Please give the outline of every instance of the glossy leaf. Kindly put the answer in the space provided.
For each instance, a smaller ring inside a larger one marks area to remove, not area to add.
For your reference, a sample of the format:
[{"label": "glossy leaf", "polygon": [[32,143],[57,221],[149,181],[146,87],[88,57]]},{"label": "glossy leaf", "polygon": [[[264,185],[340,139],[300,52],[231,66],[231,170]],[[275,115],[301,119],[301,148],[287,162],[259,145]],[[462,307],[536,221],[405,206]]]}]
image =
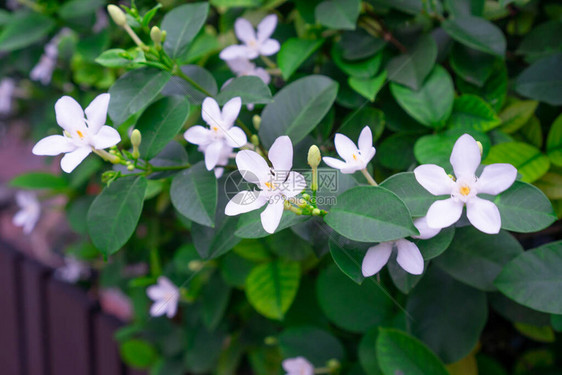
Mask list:
[{"label": "glossy leaf", "polygon": [[324,26],[335,29],[351,30],[355,29],[361,6],[361,0],[325,0],[316,6],[315,12],[316,20]]},{"label": "glossy leaf", "polygon": [[224,105],[226,102],[235,97],[240,97],[243,104],[264,104],[272,102],[271,92],[267,85],[258,77],[252,76],[241,76],[234,79],[222,88],[221,92],[217,95],[216,99],[219,105]]},{"label": "glossy leaf", "polygon": [[482,18],[466,15],[446,20],[442,24],[443,29],[455,40],[471,48],[502,57],[505,55],[506,45],[505,37],[500,29],[492,23]]},{"label": "glossy leaf", "polygon": [[482,132],[486,132],[500,125],[501,121],[491,106],[479,97],[474,95],[466,94],[454,99],[453,111],[448,121],[448,126],[464,128],[468,127]]},{"label": "glossy leaf", "polygon": [[422,83],[434,67],[437,56],[437,45],[434,39],[429,35],[422,35],[414,46],[406,53],[396,57],[389,61],[386,66],[389,80],[407,86],[413,90],[418,90],[422,87]]},{"label": "glossy leaf", "polygon": [[195,37],[204,24],[207,19],[207,15],[209,10],[209,4],[205,2],[180,5],[166,13],[162,21],[161,29],[166,31],[167,35],[164,44],[165,51],[173,58],[177,58],[186,53],[190,43]]},{"label": "glossy leaf", "polygon": [[551,126],[550,130],[548,134],[546,145],[548,155],[552,163],[558,166],[562,166],[562,115],[559,115],[555,120]]},{"label": "glossy leaf", "polygon": [[372,102],[374,102],[377,94],[383,86],[386,80],[387,74],[385,70],[378,75],[374,77],[370,78],[361,78],[351,77],[348,79],[348,83],[352,89],[354,89],[358,93]]},{"label": "glossy leaf", "polygon": [[546,173],[551,165],[548,157],[535,147],[525,143],[519,142],[511,142],[507,143],[502,143],[492,146],[488,155],[483,164],[504,163],[508,163],[514,166],[522,176],[521,180],[525,182],[534,182]]},{"label": "glossy leaf", "polygon": [[562,54],[558,54],[553,56],[544,58],[534,63],[519,75],[515,83],[515,91],[521,95],[532,99],[547,103],[553,106],[557,106],[562,105],[562,73],[559,68],[562,63]]},{"label": "glossy leaf", "polygon": [[281,45],[281,48],[277,56],[277,62],[282,73],[282,77],[286,80],[290,78],[297,69],[324,43],[324,39],[313,40],[294,38],[290,38]]}]

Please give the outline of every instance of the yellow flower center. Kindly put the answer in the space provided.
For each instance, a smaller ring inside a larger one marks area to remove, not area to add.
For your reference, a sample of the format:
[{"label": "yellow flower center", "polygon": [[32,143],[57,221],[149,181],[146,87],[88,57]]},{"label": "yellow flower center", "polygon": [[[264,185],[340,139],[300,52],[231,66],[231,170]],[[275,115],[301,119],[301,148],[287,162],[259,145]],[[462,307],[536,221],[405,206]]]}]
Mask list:
[{"label": "yellow flower center", "polygon": [[265,185],[270,189],[274,188],[273,187],[273,184],[270,182],[265,182]]},{"label": "yellow flower center", "polygon": [[354,153],[353,152],[352,156],[355,161],[359,160],[358,159],[356,154]]},{"label": "yellow flower center", "polygon": [[461,195],[466,196],[468,196],[469,195],[471,190],[469,186],[465,185],[461,187],[459,191]]},{"label": "yellow flower center", "polygon": [[213,131],[218,132],[219,128],[216,126],[214,126],[212,127]]},{"label": "yellow flower center", "polygon": [[84,138],[84,134],[79,130],[76,131],[76,132],[78,135],[80,139],[83,139]]}]

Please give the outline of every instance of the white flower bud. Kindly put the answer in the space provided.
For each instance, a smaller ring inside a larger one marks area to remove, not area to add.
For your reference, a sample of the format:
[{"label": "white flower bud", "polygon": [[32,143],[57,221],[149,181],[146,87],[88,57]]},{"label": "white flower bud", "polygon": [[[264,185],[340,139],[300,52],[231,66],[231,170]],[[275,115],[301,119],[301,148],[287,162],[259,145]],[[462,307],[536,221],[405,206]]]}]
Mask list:
[{"label": "white flower bud", "polygon": [[160,45],[162,42],[162,32],[159,27],[155,26],[153,26],[150,32],[150,36],[155,45]]},{"label": "white flower bud", "polygon": [[118,6],[111,4],[107,6],[108,13],[116,24],[121,27],[125,26],[127,24],[126,15]]},{"label": "white flower bud", "polygon": [[313,168],[317,168],[321,161],[321,153],[319,149],[316,145],[312,145],[309,149],[308,154],[308,164]]}]

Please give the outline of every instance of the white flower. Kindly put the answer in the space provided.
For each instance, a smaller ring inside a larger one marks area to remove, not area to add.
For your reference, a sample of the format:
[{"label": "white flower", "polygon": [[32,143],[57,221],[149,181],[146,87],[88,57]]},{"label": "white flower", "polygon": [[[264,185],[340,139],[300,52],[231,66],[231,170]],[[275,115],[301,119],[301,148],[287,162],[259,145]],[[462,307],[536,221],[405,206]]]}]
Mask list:
[{"label": "white flower", "polygon": [[330,167],[338,169],[345,174],[349,174],[365,169],[370,161],[374,156],[376,151],[373,145],[373,138],[369,126],[365,126],[360,134],[358,141],[358,147],[345,135],[338,133],[335,136],[334,143],[338,154],[344,161],[330,157],[323,157],[323,161]]},{"label": "white flower", "polygon": [[418,275],[423,274],[424,264],[424,260],[418,248],[414,243],[404,239],[394,241],[384,242],[369,248],[362,262],[362,272],[365,277],[371,276],[379,272],[388,261],[394,247],[397,251],[397,262],[405,271],[411,274]]},{"label": "white flower", "polygon": [[280,136],[274,143],[269,151],[269,158],[274,168],[268,165],[264,158],[254,151],[246,150],[238,152],[236,159],[237,166],[244,179],[251,183],[256,184],[262,190],[242,191],[238,193],[230,200],[225,208],[225,214],[231,216],[255,210],[267,204],[266,208],[261,214],[261,220],[264,230],[270,233],[274,233],[280,222],[284,209],[285,200],[301,193],[306,187],[304,176],[291,170],[293,159],[293,148],[289,136]]},{"label": "white flower", "polygon": [[456,141],[451,154],[450,161],[456,176],[456,180],[449,177],[443,168],[432,164],[419,166],[414,171],[417,182],[432,194],[437,196],[444,195],[450,195],[448,199],[435,201],[430,207],[427,214],[427,225],[432,228],[445,228],[458,221],[466,204],[468,219],[472,225],[484,233],[493,234],[498,233],[501,227],[501,219],[499,211],[496,205],[490,201],[478,197],[477,194],[497,195],[510,187],[517,177],[517,169],[509,164],[494,164],[484,167],[481,177],[476,177],[475,173],[481,161],[480,149],[476,141],[469,134],[465,134]]},{"label": "white flower", "polygon": [[427,216],[426,216],[415,219],[414,222],[413,220],[414,225],[418,230],[420,234],[415,236],[410,236],[413,238],[418,239],[422,239],[424,240],[429,239],[437,235],[441,230],[441,228],[435,228],[429,227],[428,223],[427,222]]},{"label": "white flower", "polygon": [[11,78],[3,78],[0,82],[0,114],[7,114],[11,113],[12,109],[12,103],[16,87],[15,81]]},{"label": "white flower", "polygon": [[205,163],[207,170],[211,170],[220,163],[226,164],[234,147],[241,147],[247,144],[247,139],[243,130],[238,127],[233,126],[240,111],[242,102],[240,97],[236,97],[228,101],[223,107],[222,112],[217,102],[212,98],[208,97],[203,101],[202,108],[202,115],[203,119],[211,128],[198,125],[190,127],[184,134],[184,138],[189,142],[198,145],[200,151],[204,152],[205,156]]},{"label": "white flower", "polygon": [[104,149],[115,145],[121,141],[119,133],[114,128],[104,125],[110,98],[110,94],[101,94],[95,98],[85,110],[85,116],[81,106],[72,98],[65,95],[56,102],[55,109],[57,122],[64,130],[64,136],[58,135],[48,136],[37,143],[32,150],[33,154],[54,156],[63,153],[67,154],[61,159],[61,167],[65,172],[69,173],[77,166],[95,149]]},{"label": "white flower", "polygon": [[153,317],[157,317],[166,314],[168,318],[172,318],[176,314],[179,298],[179,289],[167,278],[161,275],[156,282],[158,283],[147,288],[147,296],[154,301],[154,302],[150,309],[150,315]]},{"label": "white flower", "polygon": [[261,79],[267,86],[271,81],[271,77],[267,71],[267,70],[261,67],[257,67],[254,63],[245,58],[238,58],[234,59],[225,61],[230,68],[238,77],[243,76],[255,76]]},{"label": "white flower", "polygon": [[24,234],[30,234],[34,228],[40,216],[41,210],[41,206],[35,194],[27,191],[18,191],[16,194],[16,202],[20,209],[14,216],[12,221],[14,225],[22,227]]},{"label": "white flower", "polygon": [[59,279],[71,283],[77,283],[80,279],[88,277],[90,274],[90,270],[86,264],[80,261],[73,257],[67,257],[64,259],[65,265],[56,269],[55,276]]},{"label": "white flower", "polygon": [[283,368],[287,373],[285,375],[314,375],[314,367],[306,358],[302,357],[296,357],[294,358],[290,358],[283,360],[282,364]]},{"label": "white flower", "polygon": [[267,16],[261,21],[257,27],[257,34],[249,21],[243,18],[238,18],[234,24],[235,33],[239,40],[243,42],[243,45],[234,45],[226,47],[220,54],[220,58],[224,60],[230,60],[239,58],[254,59],[260,55],[265,56],[269,56],[274,54],[279,51],[280,45],[278,41],[270,38],[276,28],[277,22],[277,16],[273,14]]},{"label": "white flower", "polygon": [[59,33],[52,38],[50,42],[45,45],[44,52],[40,59],[38,64],[34,67],[30,73],[30,77],[32,80],[39,81],[44,85],[48,85],[51,80],[53,72],[56,66],[58,55],[58,45],[60,40],[63,35],[67,34],[70,30],[64,27]]}]

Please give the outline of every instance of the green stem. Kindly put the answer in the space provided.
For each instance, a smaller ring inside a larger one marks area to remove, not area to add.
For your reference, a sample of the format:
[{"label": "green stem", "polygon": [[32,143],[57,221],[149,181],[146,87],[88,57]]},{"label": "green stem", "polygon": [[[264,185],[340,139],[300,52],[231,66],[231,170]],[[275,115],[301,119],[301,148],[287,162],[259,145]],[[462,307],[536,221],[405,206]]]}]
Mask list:
[{"label": "green stem", "polygon": [[183,79],[190,84],[195,88],[206,95],[210,97],[214,96],[208,91],[184,73],[183,72],[176,64],[172,70],[172,74],[176,75]]},{"label": "green stem", "polygon": [[190,165],[189,163],[184,165],[174,166],[162,167],[150,166],[148,171],[150,172],[169,171],[178,170],[187,169],[191,167],[191,163]]},{"label": "green stem", "polygon": [[278,68],[277,64],[272,61],[272,60],[267,57],[262,55],[263,56],[260,56],[262,60],[268,67],[268,68],[272,69],[276,69]]},{"label": "green stem", "polygon": [[361,171],[369,183],[370,185],[374,186],[378,186],[378,185],[374,179],[369,173],[366,168],[365,168],[361,170]]}]

